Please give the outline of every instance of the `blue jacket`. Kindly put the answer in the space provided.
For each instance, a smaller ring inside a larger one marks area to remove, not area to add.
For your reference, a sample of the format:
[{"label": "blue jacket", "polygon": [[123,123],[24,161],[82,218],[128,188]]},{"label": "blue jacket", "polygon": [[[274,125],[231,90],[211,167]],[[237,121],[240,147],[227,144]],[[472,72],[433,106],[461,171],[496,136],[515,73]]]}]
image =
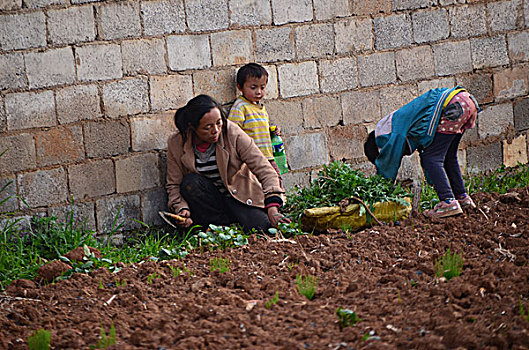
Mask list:
[{"label": "blue jacket", "polygon": [[459,86],[450,89],[444,88],[432,89],[428,91],[382,119],[377,124],[375,130],[375,140],[380,153],[375,162],[377,173],[389,179],[395,180],[399,169],[405,149],[408,148],[410,154],[418,148],[422,149],[430,145],[435,135],[441,116],[442,109],[456,93],[465,90]]}]

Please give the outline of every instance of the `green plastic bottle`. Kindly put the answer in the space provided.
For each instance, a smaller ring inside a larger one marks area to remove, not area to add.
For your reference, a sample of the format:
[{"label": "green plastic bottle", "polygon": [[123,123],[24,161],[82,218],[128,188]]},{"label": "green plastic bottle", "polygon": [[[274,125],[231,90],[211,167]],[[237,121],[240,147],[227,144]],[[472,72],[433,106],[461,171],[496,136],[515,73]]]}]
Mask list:
[{"label": "green plastic bottle", "polygon": [[279,169],[281,175],[288,172],[288,168],[285,150],[283,141],[282,141],[281,137],[275,134],[276,126],[270,126],[271,136],[271,140],[273,151],[274,159]]}]

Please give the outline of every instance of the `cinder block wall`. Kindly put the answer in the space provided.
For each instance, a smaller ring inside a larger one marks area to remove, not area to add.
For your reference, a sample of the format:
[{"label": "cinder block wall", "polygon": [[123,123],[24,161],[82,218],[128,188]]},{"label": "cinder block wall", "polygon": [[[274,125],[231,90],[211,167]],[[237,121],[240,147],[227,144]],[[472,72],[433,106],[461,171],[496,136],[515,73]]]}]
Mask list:
[{"label": "cinder block wall", "polygon": [[[140,226],[132,218],[148,223],[160,223],[157,211],[165,208],[166,197],[164,187],[166,138],[174,129],[172,121],[174,110],[198,93],[208,93],[227,105],[236,98],[235,69],[252,60],[264,64],[270,73],[267,104],[271,120],[282,127],[292,171],[284,177],[286,185],[307,184],[312,173],[331,160],[346,160],[369,173],[374,171],[363,156],[362,141],[378,119],[432,87],[465,85],[484,106],[477,128],[466,134],[461,150],[462,164],[476,172],[527,162],[529,119],[529,0],[492,1],[478,0],[168,0],[140,1],[52,0],[0,0],[0,153],[0,188],[9,182],[2,195],[12,197],[0,206],[0,212],[19,211],[24,215],[65,215],[72,202],[75,216],[101,232],[108,232],[119,209],[123,230]],[[414,165],[413,157],[405,161],[404,172]]]}]

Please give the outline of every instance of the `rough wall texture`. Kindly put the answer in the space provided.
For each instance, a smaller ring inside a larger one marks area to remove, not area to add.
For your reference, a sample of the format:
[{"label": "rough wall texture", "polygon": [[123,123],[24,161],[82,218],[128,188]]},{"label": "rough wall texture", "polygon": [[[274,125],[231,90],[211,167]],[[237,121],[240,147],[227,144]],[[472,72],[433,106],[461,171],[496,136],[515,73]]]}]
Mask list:
[{"label": "rough wall texture", "polygon": [[[270,73],[267,105],[273,121],[282,127],[292,172],[285,175],[286,186],[309,183],[311,174],[329,161],[345,159],[366,172],[374,172],[362,153],[362,141],[377,120],[430,88],[459,84],[468,88],[484,106],[476,129],[465,135],[460,154],[466,169],[479,171],[528,162],[529,98],[529,0],[492,1],[486,0],[185,0],[123,1],[69,0],[0,0],[0,153],[0,188],[9,183],[2,194],[12,197],[0,205],[0,212],[10,211],[63,217],[73,201],[74,213],[101,232],[109,230],[118,211],[126,230],[140,225],[131,219],[158,224],[157,210],[165,208],[164,176],[166,139],[173,130],[172,119],[174,110],[198,93],[208,93],[227,105],[236,98],[234,79],[237,68],[251,61],[262,63]],[[405,160],[402,171],[409,175],[417,165],[416,156]]]}]

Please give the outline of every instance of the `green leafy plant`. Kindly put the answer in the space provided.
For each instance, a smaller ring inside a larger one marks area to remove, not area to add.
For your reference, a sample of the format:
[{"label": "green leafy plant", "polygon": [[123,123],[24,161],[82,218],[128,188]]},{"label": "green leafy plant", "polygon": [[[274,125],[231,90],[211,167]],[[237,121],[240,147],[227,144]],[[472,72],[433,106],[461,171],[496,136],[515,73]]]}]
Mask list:
[{"label": "green leafy plant", "polygon": [[435,264],[435,273],[437,277],[444,277],[447,281],[454,277],[456,277],[460,275],[462,271],[464,260],[461,254],[453,253],[450,250],[450,248],[448,248],[444,255],[436,259]]},{"label": "green leafy plant", "polygon": [[308,275],[304,276],[300,274],[296,274],[296,284],[298,292],[303,295],[309,300],[312,300],[314,296],[317,289],[318,282],[318,278],[316,276]]},{"label": "green leafy plant", "polygon": [[217,258],[212,258],[209,262],[210,267],[210,271],[219,271],[219,273],[224,273],[230,271],[230,266],[231,262],[229,259]]},{"label": "green leafy plant", "polygon": [[176,267],[172,265],[169,265],[170,268],[172,273],[173,277],[178,277],[182,272],[182,270],[178,267],[176,265]]},{"label": "green leafy plant", "polygon": [[274,296],[265,303],[265,308],[269,309],[274,305],[276,305],[279,301],[279,293],[277,289],[276,292]]},{"label": "green leafy plant", "polygon": [[33,332],[31,336],[29,336],[27,341],[28,343],[28,349],[31,350],[46,350],[50,349],[51,337],[51,332],[47,330],[41,328]]},{"label": "green leafy plant", "polygon": [[154,280],[155,279],[159,279],[160,277],[159,273],[158,272],[154,272],[154,273],[148,275],[147,278],[147,282],[148,284],[152,284]]},{"label": "green leafy plant", "polygon": [[100,332],[100,338],[97,343],[98,344],[94,345],[90,346],[90,349],[106,349],[116,344],[117,340],[115,327],[113,322],[112,322],[108,335],[106,333],[104,328],[102,324],[101,323]]},{"label": "green leafy plant", "polygon": [[526,310],[523,305],[521,296],[520,295],[519,302],[519,310],[520,316],[525,319],[525,320],[529,322],[529,308]]},{"label": "green leafy plant", "polygon": [[357,315],[355,312],[348,309],[346,309],[339,307],[336,311],[336,313],[337,317],[338,315],[340,331],[347,327],[351,327],[355,325],[357,322],[361,322],[362,321]]}]

